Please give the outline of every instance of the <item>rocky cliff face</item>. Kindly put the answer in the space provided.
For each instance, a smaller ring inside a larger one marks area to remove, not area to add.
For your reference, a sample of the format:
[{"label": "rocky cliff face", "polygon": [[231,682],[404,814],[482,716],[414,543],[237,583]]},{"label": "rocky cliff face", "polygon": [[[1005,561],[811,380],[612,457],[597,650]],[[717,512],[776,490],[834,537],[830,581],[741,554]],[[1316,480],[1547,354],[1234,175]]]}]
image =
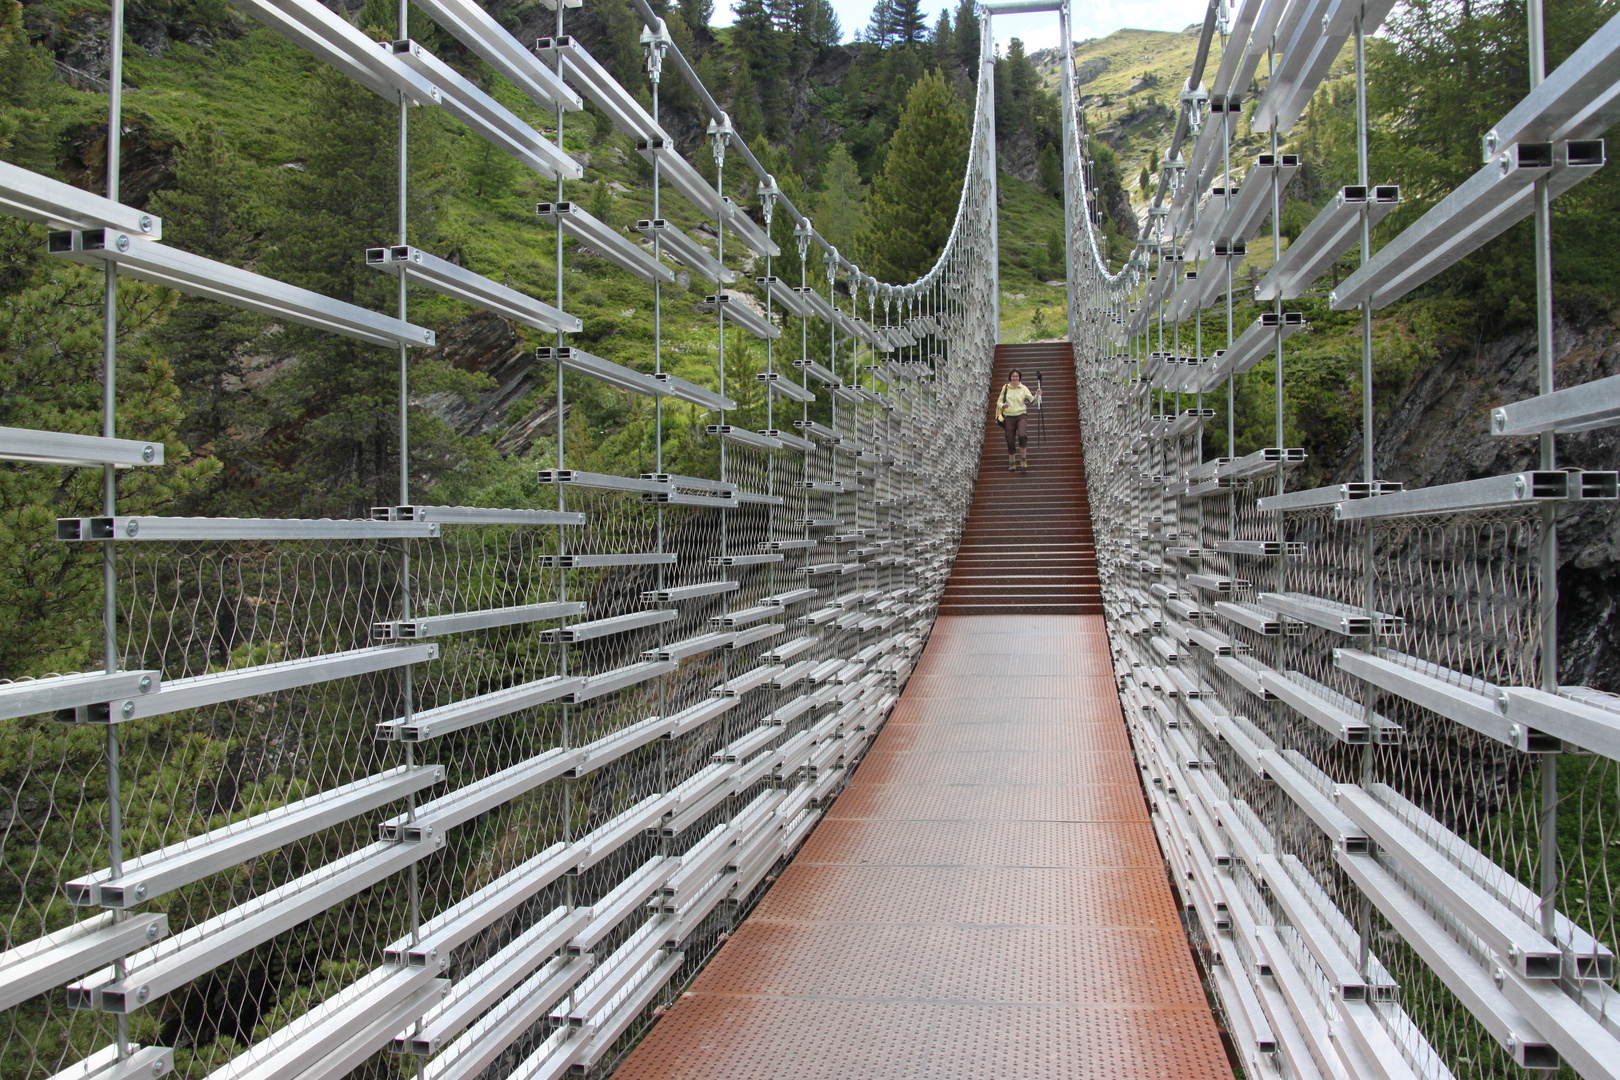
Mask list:
[{"label": "rocky cliff face", "polygon": [[[1378,477],[1420,487],[1530,470],[1539,467],[1538,441],[1533,437],[1496,437],[1488,433],[1491,408],[1536,395],[1537,387],[1536,340],[1532,329],[1454,351],[1417,376],[1378,425],[1375,447]],[[1620,504],[1575,502],[1560,509],[1560,681],[1613,690],[1620,681]],[[1555,334],[1556,385],[1567,387],[1620,373],[1620,328],[1596,317],[1562,321]],[[1620,469],[1620,429],[1612,428],[1558,438],[1559,467],[1604,470]],[[1360,479],[1360,442],[1347,446],[1335,464],[1334,482]]]}]

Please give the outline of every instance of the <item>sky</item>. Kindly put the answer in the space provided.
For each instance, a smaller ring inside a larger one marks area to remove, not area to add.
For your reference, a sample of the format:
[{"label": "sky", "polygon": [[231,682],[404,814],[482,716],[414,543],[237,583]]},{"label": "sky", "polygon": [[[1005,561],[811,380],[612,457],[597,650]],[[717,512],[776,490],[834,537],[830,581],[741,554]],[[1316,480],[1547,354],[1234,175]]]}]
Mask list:
[{"label": "sky", "polygon": [[[1208,5],[1206,0],[1085,0],[1071,4],[1074,40],[1082,40],[1105,36],[1121,28],[1179,31],[1194,23],[1201,23]],[[993,23],[995,38],[1003,45],[1013,37],[1021,38],[1030,52],[1059,45],[1056,12],[1034,14],[996,16]],[[872,0],[832,0],[847,42],[870,21]],[[948,8],[954,14],[957,4],[954,0],[924,0],[930,27],[936,22],[941,8]],[[719,26],[730,25],[732,18],[728,0],[716,0],[713,24]]]}]

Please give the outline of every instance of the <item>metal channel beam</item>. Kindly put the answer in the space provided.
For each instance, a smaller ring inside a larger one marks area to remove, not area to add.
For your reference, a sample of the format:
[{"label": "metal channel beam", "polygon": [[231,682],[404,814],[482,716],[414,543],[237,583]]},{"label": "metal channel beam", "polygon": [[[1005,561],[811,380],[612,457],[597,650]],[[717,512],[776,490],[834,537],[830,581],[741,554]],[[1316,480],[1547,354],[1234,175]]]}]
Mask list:
[{"label": "metal channel beam", "polygon": [[540,525],[580,526],[585,524],[586,516],[582,513],[534,509],[489,508],[454,506],[417,505],[403,505],[394,507],[373,507],[373,520],[417,521],[444,524]]},{"label": "metal channel beam", "polygon": [[422,0],[419,6],[438,24],[512,83],[533,102],[549,109],[580,110],[582,106],[579,96],[557,77],[554,68],[547,66],[503,27],[491,14],[471,0]]},{"label": "metal channel beam", "polygon": [[366,266],[509,319],[543,331],[576,333],[584,327],[580,319],[546,303],[423,250],[407,245],[366,249],[365,258]]},{"label": "metal channel beam", "polygon": [[582,602],[550,602],[542,603],[377,623],[373,623],[373,637],[382,640],[412,640],[447,634],[459,633],[568,617],[586,613],[587,605]]},{"label": "metal channel beam", "polygon": [[162,236],[162,220],[157,216],[0,160],[0,213],[60,229],[112,229],[138,240],[159,240]]},{"label": "metal channel beam", "polygon": [[665,133],[648,111],[637,101],[633,93],[621,84],[573,37],[565,35],[558,37],[542,37],[535,43],[534,54],[549,71],[560,66],[567,83],[579,88],[580,94],[610,118],[617,129],[638,140],[654,140],[666,137]]},{"label": "metal channel beam", "polygon": [[159,693],[112,700],[102,705],[81,706],[77,718],[92,722],[119,722],[161,715],[383,671],[436,659],[440,651],[436,644],[404,646],[377,646],[213,673],[168,681]]},{"label": "metal channel beam", "polygon": [[561,699],[579,689],[582,679],[576,676],[551,676],[454,702],[376,725],[376,738],[385,741],[421,742],[436,738],[526,709]]},{"label": "metal channel beam", "polygon": [[47,251],[68,261],[90,266],[117,265],[118,274],[264,314],[382,346],[433,346],[437,340],[432,330],[226,264],[158,243],[133,243],[129,232],[106,229],[50,233]]},{"label": "metal channel beam", "polygon": [[1372,840],[1428,893],[1443,903],[1447,912],[1499,953],[1506,965],[1525,978],[1557,980],[1563,967],[1562,951],[1467,875],[1440,856],[1428,843],[1356,785],[1337,785],[1334,800],[1341,810],[1365,829]]},{"label": "metal channel beam", "polygon": [[19,680],[0,685],[0,720],[41,714],[72,712],[75,716],[81,707],[103,704],[111,700],[147,695],[162,691],[161,672],[153,669],[110,673],[88,672]]},{"label": "metal channel beam", "polygon": [[264,942],[328,910],[443,846],[442,836],[425,843],[381,842],[339,859],[224,912],[128,959],[128,974],[117,981],[109,971],[68,987],[69,1007],[120,1013],[134,1012]]},{"label": "metal channel beam", "polygon": [[[579,163],[476,85],[414,40],[402,40],[392,43],[393,52],[404,68],[415,73],[428,87],[430,100],[500,150],[547,179],[579,179],[584,173]],[[578,98],[570,94],[568,103],[577,106]]]},{"label": "metal channel beam", "polygon": [[123,919],[115,912],[104,912],[18,946],[0,954],[0,1009],[7,1009],[61,986],[68,981],[107,965],[118,958],[152,945],[169,936],[167,914],[145,914]]},{"label": "metal channel beam", "polygon": [[20,428],[0,427],[0,460],[72,467],[106,465],[124,468],[164,464],[164,445],[160,442],[151,442]]},{"label": "metal channel beam", "polygon": [[174,889],[240,865],[256,857],[442,782],[445,774],[443,765],[398,767],[247,818],[136,857],[125,863],[118,876],[107,868],[62,884],[70,904],[125,910],[161,897]]},{"label": "metal channel beam", "polygon": [[675,278],[674,272],[653,257],[649,251],[591,215],[575,202],[540,202],[536,208],[537,216],[562,230],[564,234],[580,242],[626,271],[646,282],[671,283]]},{"label": "metal channel beam", "polygon": [[1599,170],[1606,159],[1602,140],[1571,143],[1519,143],[1508,147],[1378,252],[1331,293],[1330,304],[1335,310],[1347,310],[1366,300],[1381,309],[1479,247],[1531,213],[1533,182],[1544,177],[1554,196]]}]

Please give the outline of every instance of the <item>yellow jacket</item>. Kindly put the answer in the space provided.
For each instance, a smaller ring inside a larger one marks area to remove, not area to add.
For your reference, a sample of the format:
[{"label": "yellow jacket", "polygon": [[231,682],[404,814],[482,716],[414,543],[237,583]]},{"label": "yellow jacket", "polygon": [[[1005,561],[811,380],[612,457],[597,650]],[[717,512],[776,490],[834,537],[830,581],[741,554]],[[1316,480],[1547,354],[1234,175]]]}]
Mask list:
[{"label": "yellow jacket", "polygon": [[1009,383],[1003,386],[998,402],[998,406],[1005,417],[1013,417],[1026,414],[1030,404],[1036,401],[1037,395],[1026,385],[1021,383],[1015,387]]}]

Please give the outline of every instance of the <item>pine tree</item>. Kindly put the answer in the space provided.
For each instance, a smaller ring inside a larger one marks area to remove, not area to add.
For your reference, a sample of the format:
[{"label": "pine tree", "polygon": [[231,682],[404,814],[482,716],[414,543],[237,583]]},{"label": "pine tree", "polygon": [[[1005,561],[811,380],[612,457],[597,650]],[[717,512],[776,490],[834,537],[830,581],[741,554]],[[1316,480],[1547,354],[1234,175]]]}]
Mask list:
[{"label": "pine tree", "polygon": [[[252,392],[242,385],[246,372],[245,355],[264,327],[264,320],[243,310],[195,297],[181,297],[172,316],[155,331],[148,347],[170,360],[181,388],[185,417],[180,430],[187,442],[208,448],[230,468],[240,465],[239,447],[231,445],[241,438],[240,419],[255,409]],[[176,157],[176,187],[155,196],[150,208],[166,222],[165,243],[226,264],[243,265],[258,255],[256,240],[263,223],[259,178],[238,159],[220,129],[210,126],[196,132]]]},{"label": "pine tree", "polygon": [[816,198],[812,215],[818,230],[836,247],[851,251],[853,241],[863,225],[865,192],[855,161],[842,141],[834,144],[821,174],[822,188]]},{"label": "pine tree", "polygon": [[680,0],[679,9],[685,23],[689,29],[702,28],[706,30],[712,17],[714,5],[712,0]]},{"label": "pine tree", "polygon": [[[0,593],[0,678],[82,670],[100,662],[101,554],[93,545],[61,544],[52,539],[57,516],[101,513],[102,470],[12,463],[0,470],[0,579],[8,584]],[[46,229],[0,214],[0,388],[0,425],[101,435],[103,272],[46,256]],[[212,458],[193,459],[179,436],[180,401],[170,364],[131,347],[161,322],[172,306],[173,293],[125,278],[118,286],[118,436],[164,443],[165,466],[125,470],[117,481],[120,513],[168,513],[219,468]],[[53,173],[51,149],[65,87],[51,76],[48,50],[29,43],[16,4],[0,1],[0,157]],[[17,772],[0,771],[9,786]]]},{"label": "pine tree", "polygon": [[586,211],[599,221],[610,226],[614,224],[614,198],[613,193],[604,180],[598,179],[592,188],[591,197]]},{"label": "pine tree", "polygon": [[842,38],[842,30],[837,16],[828,0],[800,0],[796,9],[795,33],[808,47],[807,55],[813,55],[818,49],[836,46]]},{"label": "pine tree", "polygon": [[760,96],[748,64],[744,63],[739,66],[734,77],[732,89],[732,106],[730,112],[733,127],[740,136],[746,140],[760,133],[765,125],[760,103]]},{"label": "pine tree", "polygon": [[[285,350],[291,360],[266,388],[268,407],[260,423],[254,487],[243,481],[233,486],[261,508],[296,516],[364,516],[367,507],[398,500],[397,359],[392,351],[316,330],[289,325],[267,346]],[[322,67],[311,76],[306,113],[293,128],[301,135],[298,158],[305,165],[287,183],[286,205],[273,215],[269,231],[273,242],[263,261],[265,272],[334,298],[387,312],[396,304],[394,280],[367,269],[358,255],[368,247],[395,242],[397,226],[395,206],[397,107],[336,72]],[[409,223],[412,243],[431,250],[441,246],[434,213],[455,179],[448,151],[447,119],[436,111],[422,110],[411,115]],[[414,483],[423,491],[465,467],[475,449],[432,415],[414,408],[410,418]],[[452,371],[440,360],[418,351],[410,360],[412,398],[445,389],[466,394],[476,381]]]},{"label": "pine tree", "polygon": [[881,279],[896,283],[909,281],[928,268],[942,249],[953,222],[967,165],[969,129],[967,118],[939,72],[933,71],[918,81],[910,90],[882,170],[873,183],[866,211],[866,222],[854,245],[861,262]]},{"label": "pine tree", "polygon": [[955,21],[955,35],[957,59],[959,65],[971,72],[976,71],[980,50],[980,25],[974,0],[960,0]]},{"label": "pine tree", "polygon": [[1038,180],[1041,187],[1052,195],[1061,197],[1063,181],[1062,164],[1060,156],[1055,145],[1048,142],[1043,148],[1038,158],[1037,165]]},{"label": "pine tree", "polygon": [[934,58],[932,62],[943,70],[951,67],[954,56],[954,37],[948,10],[941,9],[938,20],[929,41],[929,46]]},{"label": "pine tree", "polygon": [[866,33],[866,40],[880,46],[889,44],[895,35],[896,27],[896,0],[875,0]]},{"label": "pine tree", "polygon": [[921,9],[921,0],[893,0],[893,38],[896,43],[902,45],[917,45],[923,43],[927,30],[926,21]]}]

